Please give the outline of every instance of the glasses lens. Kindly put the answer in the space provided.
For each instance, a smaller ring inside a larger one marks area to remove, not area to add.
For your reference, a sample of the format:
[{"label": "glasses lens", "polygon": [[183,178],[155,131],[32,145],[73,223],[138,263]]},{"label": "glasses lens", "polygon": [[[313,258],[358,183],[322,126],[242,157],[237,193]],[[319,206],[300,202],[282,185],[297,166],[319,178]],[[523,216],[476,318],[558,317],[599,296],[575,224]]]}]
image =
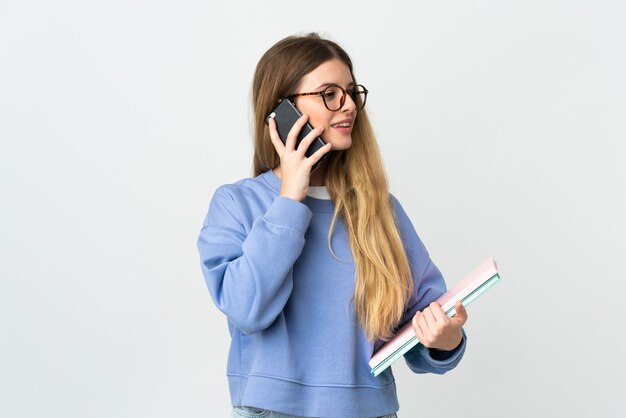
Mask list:
[{"label": "glasses lens", "polygon": [[324,90],[323,95],[324,101],[328,109],[332,111],[335,111],[340,109],[342,105],[342,97],[344,93],[340,87],[336,86],[330,86]]},{"label": "glasses lens", "polygon": [[357,109],[361,109],[364,107],[366,100],[367,94],[367,90],[362,85],[358,85],[350,89],[349,92],[352,99],[356,105]]}]

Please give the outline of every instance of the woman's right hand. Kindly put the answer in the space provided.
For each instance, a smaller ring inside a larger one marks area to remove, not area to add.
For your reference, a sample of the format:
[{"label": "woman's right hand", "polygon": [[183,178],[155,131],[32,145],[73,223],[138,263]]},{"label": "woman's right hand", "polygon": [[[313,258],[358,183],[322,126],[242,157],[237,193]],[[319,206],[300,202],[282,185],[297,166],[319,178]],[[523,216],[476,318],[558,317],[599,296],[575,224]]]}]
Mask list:
[{"label": "woman's right hand", "polygon": [[268,122],[269,131],[271,140],[280,158],[281,176],[281,186],[280,195],[286,197],[299,201],[304,200],[308,190],[311,170],[314,164],[321,159],[323,155],[330,151],[331,147],[329,142],[309,157],[304,156],[310,144],[323,132],[323,127],[319,127],[312,130],[300,143],[296,150],[295,146],[298,134],[309,118],[306,114],[299,118],[291,129],[287,137],[286,144],[283,144],[276,128],[276,121],[271,117]]}]

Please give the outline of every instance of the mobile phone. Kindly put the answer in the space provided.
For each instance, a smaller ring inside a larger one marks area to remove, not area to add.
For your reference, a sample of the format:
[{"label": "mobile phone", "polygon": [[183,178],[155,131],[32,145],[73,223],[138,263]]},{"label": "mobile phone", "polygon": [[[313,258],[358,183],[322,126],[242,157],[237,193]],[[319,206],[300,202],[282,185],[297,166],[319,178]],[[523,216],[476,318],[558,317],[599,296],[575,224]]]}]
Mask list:
[{"label": "mobile phone", "polygon": [[[285,144],[287,139],[287,135],[295,123],[302,115],[291,100],[287,99],[283,99],[280,103],[264,120],[268,123],[269,118],[274,118],[280,139]],[[325,145],[324,140],[318,136],[309,146],[304,155],[308,158]],[[304,137],[310,133],[314,128],[307,122],[302,128],[299,133],[296,142],[296,150]],[[315,170],[328,154],[326,152],[318,162],[314,164],[311,171]]]}]

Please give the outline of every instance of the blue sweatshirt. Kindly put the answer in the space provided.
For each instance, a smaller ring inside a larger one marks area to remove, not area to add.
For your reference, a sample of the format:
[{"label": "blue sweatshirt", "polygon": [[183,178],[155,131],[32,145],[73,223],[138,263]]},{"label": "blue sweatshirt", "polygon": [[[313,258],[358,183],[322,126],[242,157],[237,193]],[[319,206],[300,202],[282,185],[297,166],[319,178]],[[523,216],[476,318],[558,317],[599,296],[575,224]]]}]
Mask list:
[{"label": "blue sweatshirt", "polygon": [[[226,315],[231,338],[227,369],[232,405],[251,406],[304,417],[375,417],[393,413],[399,409],[394,378],[390,367],[376,378],[370,373],[369,360],[382,343],[368,341],[355,314],[353,299],[355,287],[355,268],[344,223],[338,218],[332,238],[332,247],[339,260],[332,255],[326,242],[334,210],[333,201],[308,197],[302,202],[279,196],[280,180],[272,170],[258,176],[218,188],[213,197],[197,242],[206,283],[214,303]],[[415,284],[415,292],[407,304],[403,322],[410,320],[417,310],[421,310],[446,291],[444,280],[415,231],[408,217],[396,199],[390,195]],[[456,366],[463,356],[467,340],[464,333],[462,343],[454,351],[435,354],[420,344],[403,356],[413,372],[442,374]]]}]

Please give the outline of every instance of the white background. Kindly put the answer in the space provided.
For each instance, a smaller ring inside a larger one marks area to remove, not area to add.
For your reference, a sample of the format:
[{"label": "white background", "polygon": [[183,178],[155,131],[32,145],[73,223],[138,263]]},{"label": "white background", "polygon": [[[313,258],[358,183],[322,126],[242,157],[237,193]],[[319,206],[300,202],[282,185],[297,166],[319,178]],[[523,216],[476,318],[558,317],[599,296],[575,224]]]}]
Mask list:
[{"label": "white background", "polygon": [[226,417],[230,410],[225,368],[229,341],[225,317],[213,306],[201,273],[195,242],[214,189],[251,174],[250,89],[255,63],[270,46],[287,35],[315,30],[340,43],[353,58],[357,80],[370,88],[368,107],[380,144],[393,193],[399,198],[450,286],[492,254],[500,264],[502,282],[469,308],[468,349],[460,367],[443,376],[413,375],[402,361],[394,366],[400,398],[400,416],[529,417],[625,417],[622,397],[626,386],[626,341],[623,322],[626,185],[626,4],[622,1],[517,1],[327,2],[237,2],[118,0],[104,2],[0,0],[0,417]]}]

